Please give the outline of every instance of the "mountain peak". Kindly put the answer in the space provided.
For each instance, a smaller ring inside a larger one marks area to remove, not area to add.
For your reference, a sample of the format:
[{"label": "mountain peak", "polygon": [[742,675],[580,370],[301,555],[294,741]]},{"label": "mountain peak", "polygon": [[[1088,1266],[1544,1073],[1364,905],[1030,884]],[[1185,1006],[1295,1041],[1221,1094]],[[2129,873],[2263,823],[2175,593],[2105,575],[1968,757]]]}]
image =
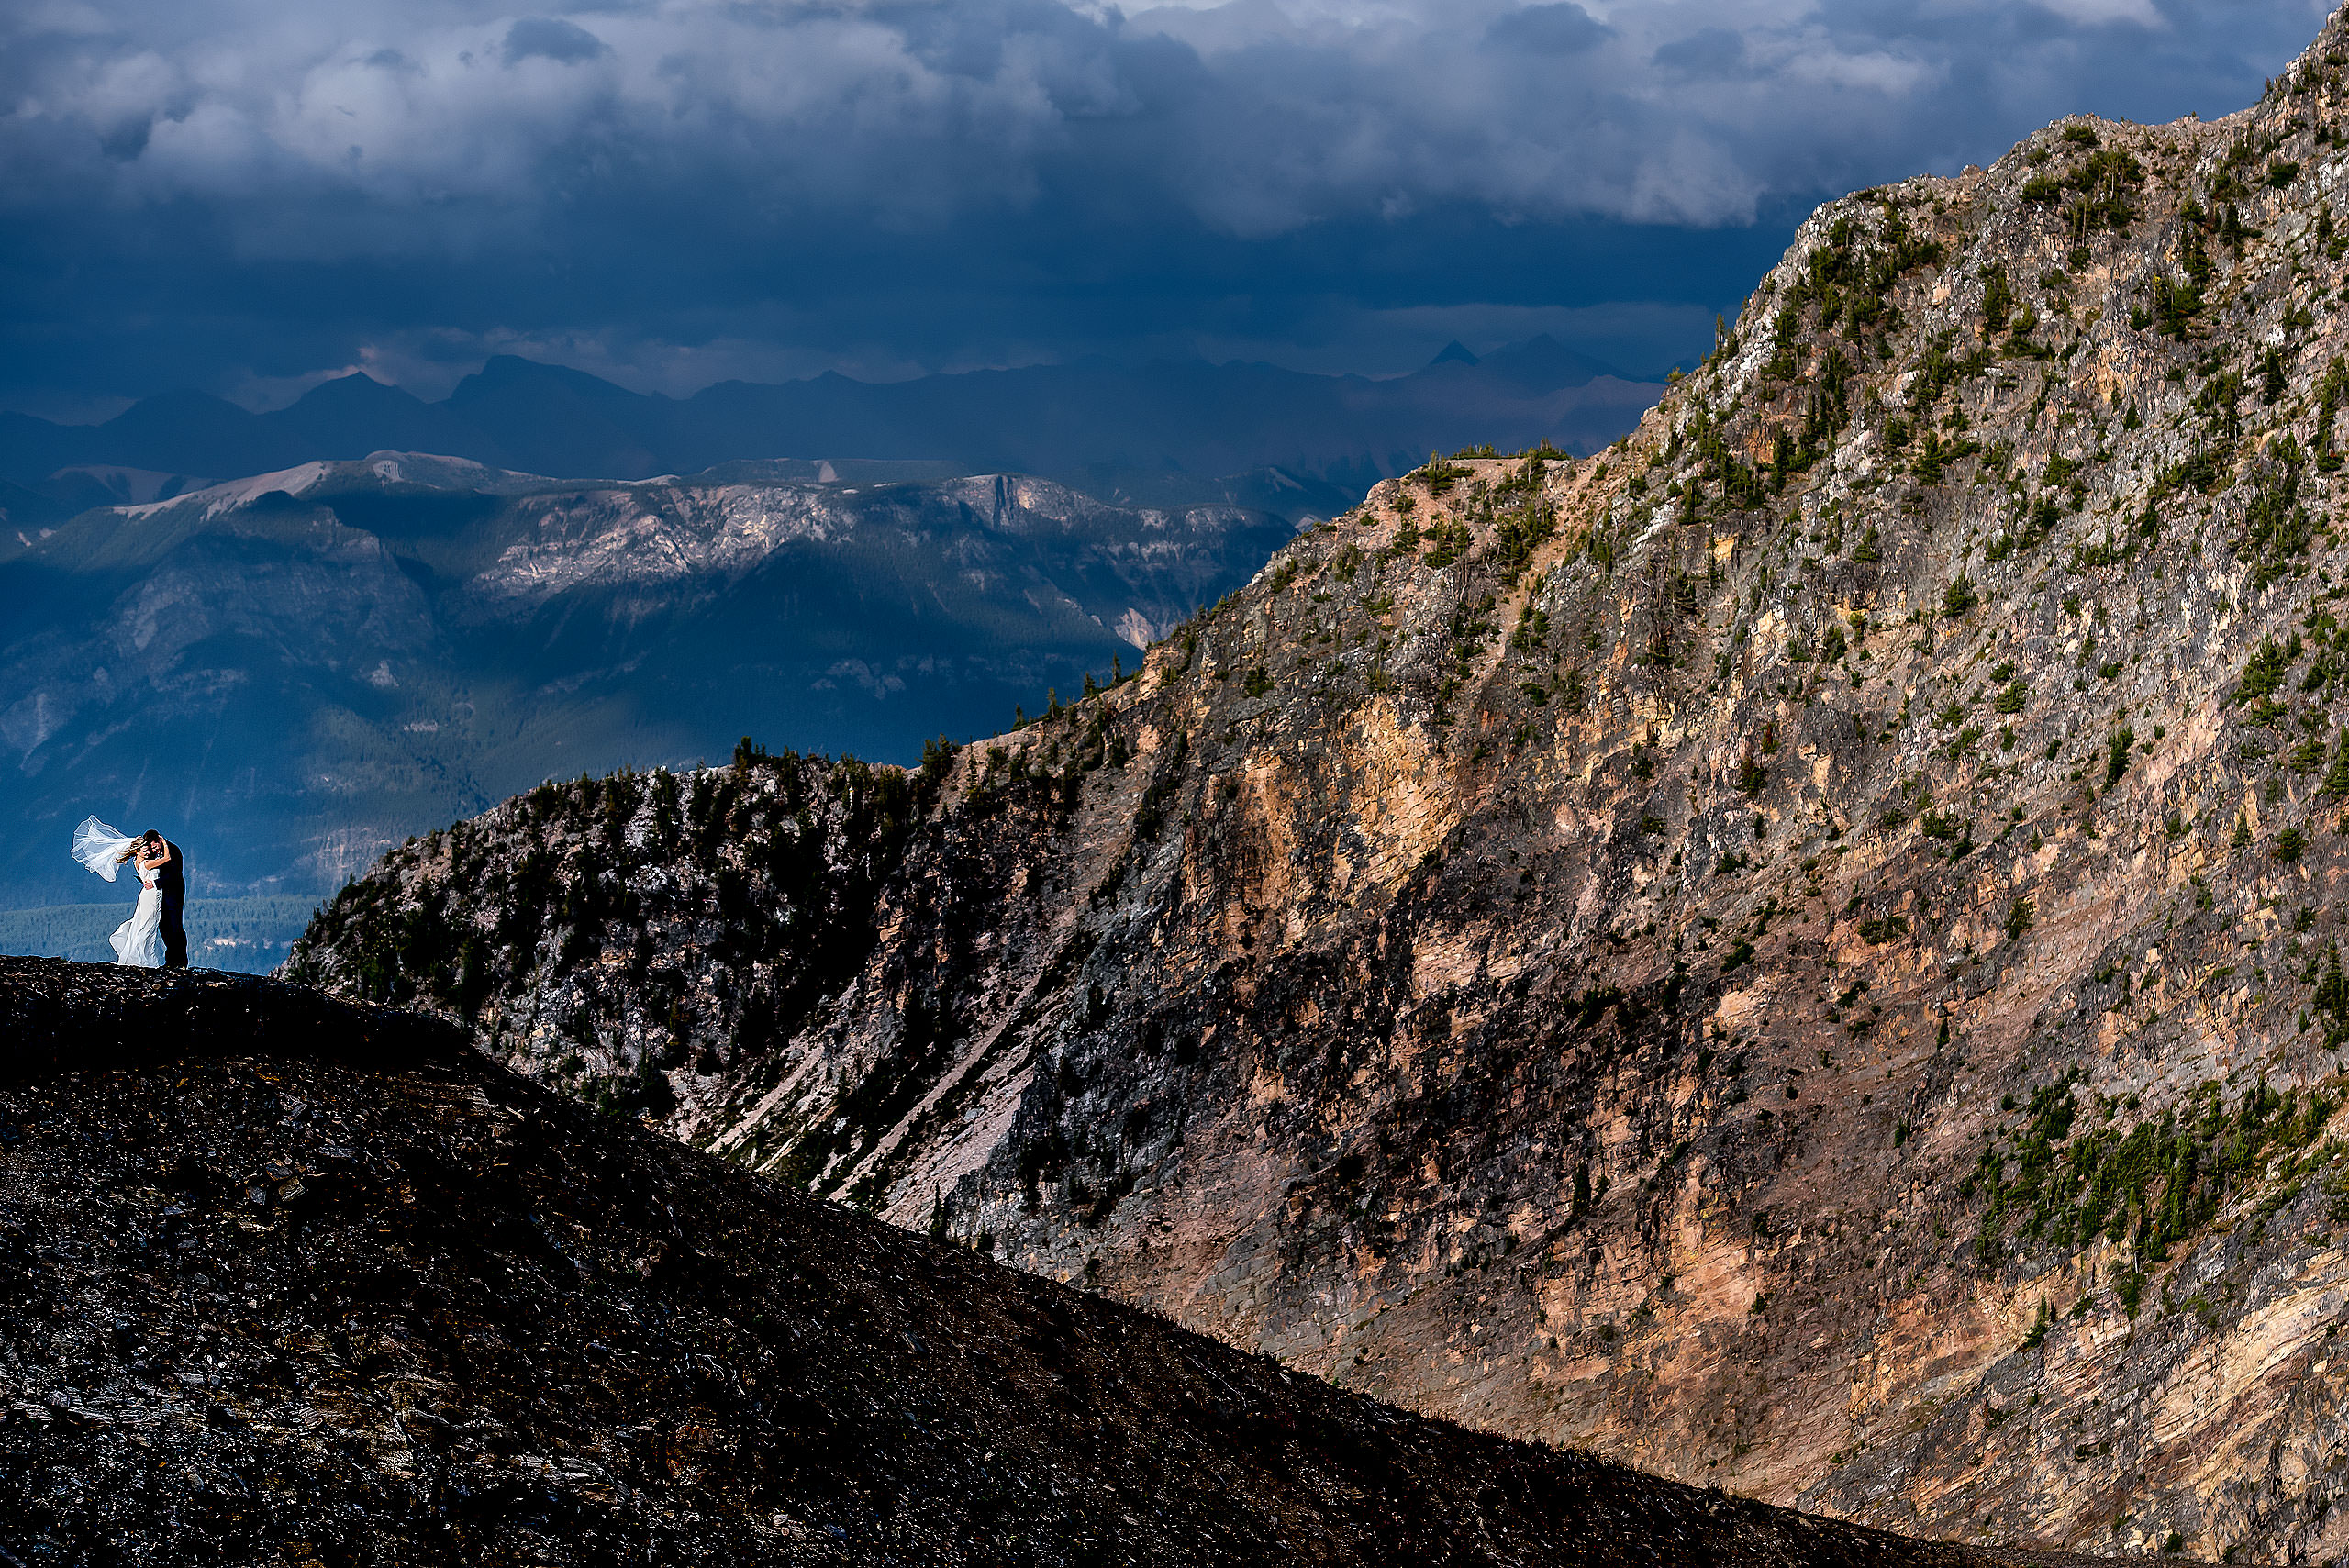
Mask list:
[{"label": "mountain peak", "polygon": [[478,372],[462,379],[447,402],[451,406],[460,406],[486,392],[507,392],[518,387],[534,386],[554,389],[602,402],[635,404],[666,400],[633,392],[607,379],[581,370],[510,354],[492,355]]},{"label": "mountain peak", "polygon": [[1486,372],[1528,388],[1585,384],[1603,375],[1627,381],[1634,379],[1609,363],[1563,344],[1546,332],[1496,351],[1482,361]]},{"label": "mountain peak", "polygon": [[[505,1019],[574,1018],[584,1054],[506,1034],[510,1060],[600,1098],[664,1073],[674,1130],[897,1219],[1158,1309],[1307,1373],[1516,1435],[1634,1453],[1685,1478],[1952,1536],[2047,1535],[2081,1551],[2303,1562],[2338,1554],[2338,1482],[2272,1456],[2332,1451],[2344,1374],[2332,1327],[2349,1041],[2348,913],[2323,891],[2349,878],[2349,632],[2339,624],[2349,443],[2349,240],[2330,190],[2349,126],[2332,49],[2295,65],[2247,115],[2155,127],[2063,119],[1983,170],[1907,180],[1821,206],[1745,302],[1738,328],[1601,462],[1468,450],[1383,483],[1150,651],[1144,677],[1033,718],[944,765],[837,973],[874,978],[775,1017],[769,951],[713,971],[669,933],[732,930],[725,908],[847,908],[796,884],[743,899],[734,863],[677,843],[630,882],[677,901],[551,929],[502,878],[457,896],[440,848],[399,851],[303,951],[361,988],[405,940],[487,1045]],[[616,805],[580,785],[561,824],[522,801],[467,828],[476,863],[514,864],[632,817],[641,784]],[[1399,382],[1449,406],[1601,367],[1542,339]],[[810,792],[739,763],[705,820],[779,823]],[[468,995],[449,956],[473,933],[511,929]],[[632,953],[655,954],[632,991],[611,980]]]},{"label": "mountain peak", "polygon": [[403,387],[378,380],[365,371],[356,371],[318,383],[288,408],[331,408],[351,414],[394,408],[421,408],[428,406]]},{"label": "mountain peak", "polygon": [[1472,367],[1480,363],[1479,358],[1456,339],[1451,341],[1430,361],[1426,369],[1448,363],[1457,363]]}]

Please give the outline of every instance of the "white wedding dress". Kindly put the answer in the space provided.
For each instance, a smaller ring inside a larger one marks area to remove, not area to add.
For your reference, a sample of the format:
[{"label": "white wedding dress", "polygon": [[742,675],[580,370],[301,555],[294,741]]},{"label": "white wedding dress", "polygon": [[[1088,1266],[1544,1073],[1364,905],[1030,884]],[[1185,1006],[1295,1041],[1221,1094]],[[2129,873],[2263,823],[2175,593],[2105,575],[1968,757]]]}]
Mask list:
[{"label": "white wedding dress", "polygon": [[118,965],[157,968],[163,966],[165,955],[160,927],[162,904],[161,889],[150,879],[142,881],[142,889],[132,917],[118,927],[109,939]]},{"label": "white wedding dress", "polygon": [[[141,892],[131,917],[117,928],[109,940],[120,966],[161,967],[164,962],[164,946],[159,931],[162,904],[161,891],[150,873],[141,873]],[[122,835],[92,815],[75,828],[72,839],[72,856],[88,869],[111,883],[126,862],[121,856],[135,842],[130,836]]]}]

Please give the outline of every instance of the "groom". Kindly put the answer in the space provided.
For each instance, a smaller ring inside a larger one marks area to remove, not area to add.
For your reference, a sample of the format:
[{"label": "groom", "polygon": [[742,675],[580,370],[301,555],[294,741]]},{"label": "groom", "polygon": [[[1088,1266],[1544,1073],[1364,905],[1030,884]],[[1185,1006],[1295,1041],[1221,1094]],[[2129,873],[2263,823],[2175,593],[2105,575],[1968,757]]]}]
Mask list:
[{"label": "groom", "polygon": [[[150,829],[144,836],[148,844],[140,861],[155,867],[157,886],[162,896],[160,932],[165,943],[165,968],[187,967],[187,943],[183,920],[185,889],[184,857],[179,848],[163,838],[159,830]],[[164,858],[155,865],[154,857],[159,854]]]}]

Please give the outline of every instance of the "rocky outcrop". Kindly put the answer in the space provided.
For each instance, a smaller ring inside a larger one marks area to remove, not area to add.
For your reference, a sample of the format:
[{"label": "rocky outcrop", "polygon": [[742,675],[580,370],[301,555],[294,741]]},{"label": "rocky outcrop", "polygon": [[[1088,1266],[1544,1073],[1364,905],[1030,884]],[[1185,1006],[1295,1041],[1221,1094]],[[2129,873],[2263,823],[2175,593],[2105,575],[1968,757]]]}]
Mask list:
[{"label": "rocky outcrop", "polygon": [[293,986],[0,959],[0,1019],[15,1050],[0,1073],[0,1550],[11,1562],[674,1563],[1237,1563],[1275,1556],[1330,1563],[1914,1564],[1954,1568],[1983,1560],[1404,1415],[1165,1323],[803,1196],[565,1100],[481,1060],[446,1025],[329,1003]]},{"label": "rocky outcrop", "polygon": [[[1707,364],[1599,459],[1464,452],[1388,484],[1154,649],[1141,677],[904,781],[909,824],[882,844],[841,816],[843,786],[796,759],[518,802],[394,855],[312,928],[300,972],[441,1006],[523,1070],[634,1102],[693,1141],[1409,1407],[1875,1523],[1945,1537],[2319,1561],[2349,1549],[2336,1329],[2349,1308],[2337,1050],[2349,1037],[2339,887],[2349,864],[2349,635],[2340,624],[2339,407],[2349,389],[2348,29],[2338,17],[2259,106],[2215,123],[2059,122],[1987,169],[1863,192],[1816,213]],[[873,847],[820,978],[778,915],[742,950],[743,908],[795,909],[775,865],[841,867]],[[552,870],[534,909],[593,908],[508,941],[529,902],[468,868],[533,855]]]}]

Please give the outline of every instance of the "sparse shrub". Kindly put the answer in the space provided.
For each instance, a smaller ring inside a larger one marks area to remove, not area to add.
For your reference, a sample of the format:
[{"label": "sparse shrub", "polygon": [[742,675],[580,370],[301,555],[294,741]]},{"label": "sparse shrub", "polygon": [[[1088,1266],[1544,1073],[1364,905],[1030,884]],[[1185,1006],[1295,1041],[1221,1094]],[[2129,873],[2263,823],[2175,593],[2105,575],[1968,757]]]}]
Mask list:
[{"label": "sparse shrub", "polygon": [[1449,492],[1458,480],[1468,478],[1473,471],[1463,465],[1448,462],[1438,455],[1431,454],[1429,462],[1415,476],[1421,480],[1431,496],[1440,496]]},{"label": "sparse shrub", "polygon": [[1986,266],[1980,272],[1985,283],[1985,309],[1987,331],[1994,336],[2005,328],[2016,305],[2016,297],[2005,269],[2001,266]]},{"label": "sparse shrub", "polygon": [[2247,663],[2237,687],[2234,700],[2239,704],[2270,696],[2281,687],[2291,662],[2283,646],[2271,635],[2265,638]]},{"label": "sparse shrub", "polygon": [[2110,737],[2108,762],[2105,777],[2105,788],[2109,790],[2118,784],[2127,768],[2135,739],[2134,730],[2124,725]]},{"label": "sparse shrub", "polygon": [[2043,1295],[2033,1323],[2021,1342],[2021,1348],[2027,1350],[2037,1348],[2045,1339],[2053,1317],[2048,1300]]}]

